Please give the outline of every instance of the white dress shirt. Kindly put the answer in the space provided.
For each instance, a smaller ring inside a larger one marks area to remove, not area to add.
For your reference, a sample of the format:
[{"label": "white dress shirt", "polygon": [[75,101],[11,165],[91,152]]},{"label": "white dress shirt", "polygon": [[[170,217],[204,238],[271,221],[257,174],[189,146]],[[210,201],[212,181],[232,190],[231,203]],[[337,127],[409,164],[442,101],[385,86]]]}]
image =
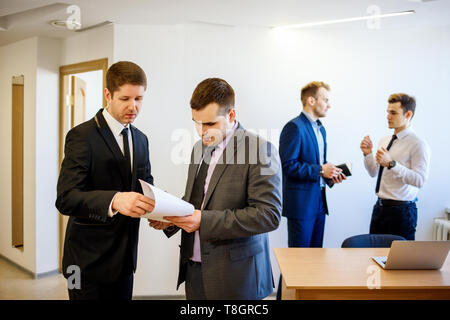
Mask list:
[{"label": "white dress shirt", "polygon": [[[429,170],[430,152],[428,144],[417,136],[410,126],[396,134],[397,138],[393,143],[389,151],[392,159],[396,161],[396,165],[392,169],[384,168],[381,179],[379,192],[377,194],[378,198],[402,201],[413,201],[417,198],[418,191],[423,185],[428,177]],[[373,154],[368,154],[364,159],[364,164],[370,176],[377,177],[380,166],[377,162]],[[387,147],[393,135],[389,135],[382,138],[379,143],[378,148]]]},{"label": "white dress shirt", "polygon": [[[128,140],[130,152],[131,167],[131,171],[133,171],[133,147],[131,130],[129,124],[125,125],[125,126],[118,121],[108,112],[106,108],[102,112],[104,118],[110,129],[119,147],[124,155],[124,150],[123,137],[121,133],[124,128],[128,128]],[[108,211],[108,216],[113,217],[118,211],[112,211],[112,204],[114,197],[110,204]]]}]

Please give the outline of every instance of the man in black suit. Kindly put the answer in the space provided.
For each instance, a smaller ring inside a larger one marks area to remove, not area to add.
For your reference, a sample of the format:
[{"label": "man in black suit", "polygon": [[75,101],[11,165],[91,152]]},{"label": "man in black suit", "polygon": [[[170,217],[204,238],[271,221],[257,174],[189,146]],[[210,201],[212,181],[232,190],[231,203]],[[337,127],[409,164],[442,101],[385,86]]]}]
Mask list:
[{"label": "man in black suit", "polygon": [[138,178],[153,184],[149,155],[148,138],[131,124],[139,113],[147,83],[144,71],[132,62],[122,61],[114,64],[109,68],[106,77],[105,97],[107,101],[107,107],[99,111],[94,118],[75,127],[68,132],[65,143],[65,154],[58,181],[56,207],[62,214],[70,216],[66,231],[63,260],[63,273],[66,278],[70,278],[74,266],[79,268],[81,277],[81,288],[72,288],[69,284],[69,296],[70,300],[85,299],[117,299],[130,300],[132,296],[133,275],[136,268],[138,236],[140,216],[154,208],[154,201],[143,195]]}]

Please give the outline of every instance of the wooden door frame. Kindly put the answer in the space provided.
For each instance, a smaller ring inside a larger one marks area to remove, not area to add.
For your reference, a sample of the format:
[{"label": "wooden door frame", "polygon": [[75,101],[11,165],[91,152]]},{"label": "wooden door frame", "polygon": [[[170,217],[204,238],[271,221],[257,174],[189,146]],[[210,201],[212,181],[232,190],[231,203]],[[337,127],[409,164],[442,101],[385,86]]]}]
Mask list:
[{"label": "wooden door frame", "polygon": [[[103,91],[106,87],[106,74],[108,67],[108,58],[104,58],[62,66],[59,69],[59,113],[59,169],[60,169],[64,154],[65,114],[65,98],[66,100],[64,77],[69,75],[99,70],[103,70]],[[64,240],[62,236],[64,232],[63,227],[63,218],[61,214],[59,214],[59,256],[60,270],[62,273],[62,257]],[[106,100],[102,91],[103,101],[103,106],[106,106]]]}]

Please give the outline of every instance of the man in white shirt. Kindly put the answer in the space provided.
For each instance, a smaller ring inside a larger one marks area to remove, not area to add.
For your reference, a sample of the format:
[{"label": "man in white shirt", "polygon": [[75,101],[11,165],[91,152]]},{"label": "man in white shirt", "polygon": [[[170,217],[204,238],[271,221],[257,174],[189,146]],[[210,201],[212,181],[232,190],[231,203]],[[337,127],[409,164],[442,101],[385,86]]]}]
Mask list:
[{"label": "man in white shirt", "polygon": [[430,153],[428,144],[417,136],[410,126],[410,122],[414,115],[416,103],[415,98],[402,93],[390,95],[388,100],[387,117],[389,129],[394,129],[394,135],[385,137],[380,140],[378,149],[375,156],[372,155],[373,144],[369,136],[363,138],[360,147],[364,155],[364,164],[371,178],[377,176],[377,181],[375,189],[378,199],[373,209],[370,230],[370,234],[392,234],[402,236],[408,240],[415,240],[415,234],[417,222],[417,208],[416,204],[418,191],[423,185],[428,176]]}]

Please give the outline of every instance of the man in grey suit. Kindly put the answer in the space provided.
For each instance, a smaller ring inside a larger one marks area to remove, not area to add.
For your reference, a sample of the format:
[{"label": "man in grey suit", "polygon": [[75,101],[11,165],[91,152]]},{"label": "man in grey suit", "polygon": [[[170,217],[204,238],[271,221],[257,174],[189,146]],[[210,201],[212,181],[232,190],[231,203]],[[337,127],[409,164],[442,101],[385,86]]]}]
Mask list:
[{"label": "man in grey suit", "polygon": [[271,267],[268,232],[275,230],[279,225],[282,207],[281,182],[281,168],[278,153],[274,146],[260,137],[245,130],[236,120],[236,112],[234,106],[234,91],[226,81],[216,78],[210,78],[203,81],[196,87],[191,100],[192,117],[201,140],[195,144],[192,153],[184,199],[193,204],[196,209],[192,215],[184,217],[166,217],[171,223],[150,221],[150,225],[157,229],[163,229],[168,238],[182,228],[178,286],[185,281],[186,296],[188,300],[223,299],[262,299],[272,293],[274,285]]}]

